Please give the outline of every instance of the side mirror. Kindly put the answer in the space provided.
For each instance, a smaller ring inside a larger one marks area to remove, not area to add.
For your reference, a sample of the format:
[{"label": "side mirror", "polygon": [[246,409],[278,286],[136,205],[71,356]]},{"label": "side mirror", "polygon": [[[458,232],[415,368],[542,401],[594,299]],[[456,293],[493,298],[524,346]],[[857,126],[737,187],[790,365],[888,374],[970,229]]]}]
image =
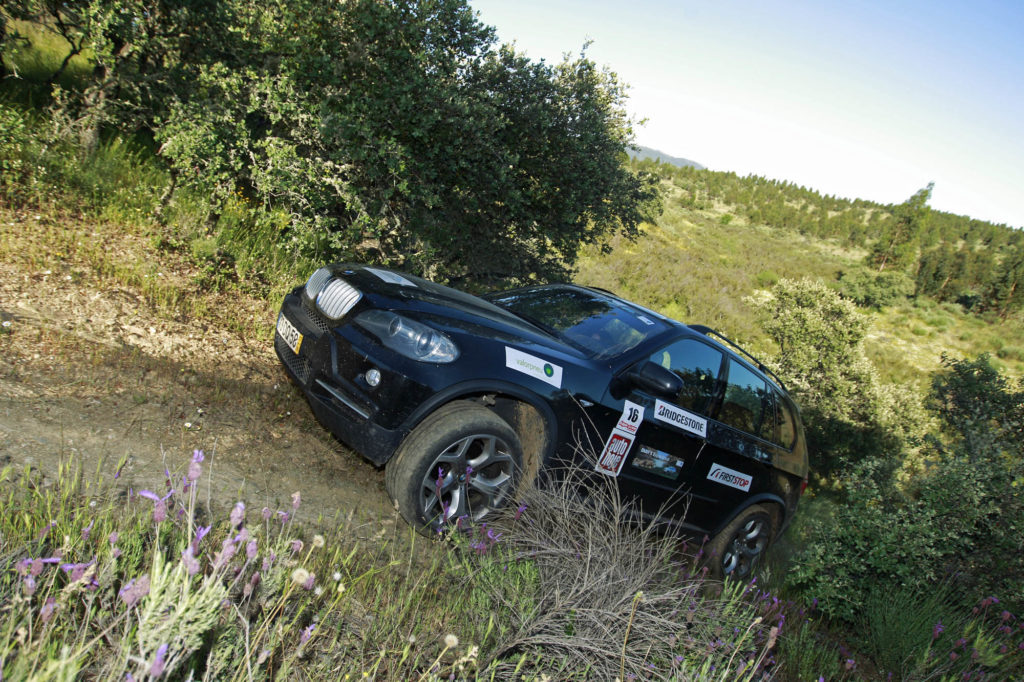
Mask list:
[{"label": "side mirror", "polygon": [[630,371],[626,376],[627,381],[636,387],[657,395],[673,398],[679,394],[683,386],[682,379],[670,370],[648,360],[638,368]]}]

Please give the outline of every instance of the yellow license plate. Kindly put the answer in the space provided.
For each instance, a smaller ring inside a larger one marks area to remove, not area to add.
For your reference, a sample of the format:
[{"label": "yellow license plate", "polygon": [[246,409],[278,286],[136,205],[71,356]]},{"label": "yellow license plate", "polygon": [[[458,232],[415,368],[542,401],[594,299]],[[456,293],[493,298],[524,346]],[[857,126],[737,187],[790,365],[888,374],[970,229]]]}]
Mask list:
[{"label": "yellow license plate", "polygon": [[276,327],[278,333],[294,353],[298,354],[303,340],[303,336],[283,314],[279,314]]}]

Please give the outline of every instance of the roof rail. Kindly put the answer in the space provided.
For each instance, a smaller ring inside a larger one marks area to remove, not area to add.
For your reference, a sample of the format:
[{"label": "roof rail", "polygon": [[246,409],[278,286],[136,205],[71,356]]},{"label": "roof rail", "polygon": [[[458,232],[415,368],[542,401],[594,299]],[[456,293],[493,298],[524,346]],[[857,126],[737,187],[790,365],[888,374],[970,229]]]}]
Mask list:
[{"label": "roof rail", "polygon": [[788,392],[788,389],[780,378],[771,370],[758,359],[739,345],[739,344],[711,328],[704,325],[694,324],[686,325],[691,329],[707,336],[713,336],[720,339],[730,346],[737,350],[751,360],[759,370],[770,376],[779,386]]}]

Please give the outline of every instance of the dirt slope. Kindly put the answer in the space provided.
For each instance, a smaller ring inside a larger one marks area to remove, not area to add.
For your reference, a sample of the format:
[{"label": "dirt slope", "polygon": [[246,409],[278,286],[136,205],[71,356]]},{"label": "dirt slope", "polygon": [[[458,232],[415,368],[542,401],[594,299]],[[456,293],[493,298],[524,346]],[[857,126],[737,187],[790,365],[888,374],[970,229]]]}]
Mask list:
[{"label": "dirt slope", "polygon": [[[383,473],[339,443],[315,420],[301,395],[289,382],[272,350],[272,305],[242,296],[204,293],[186,259],[157,252],[143,241],[95,226],[49,224],[44,217],[0,211],[0,467],[35,467],[50,484],[61,460],[79,462],[90,477],[112,478],[122,457],[127,459],[118,483],[135,487],[162,486],[166,468],[180,477],[195,447],[206,452],[214,504],[242,499],[253,509],[290,503],[290,494],[301,490],[305,515],[353,511],[389,525],[395,518],[383,487]],[[139,269],[106,272],[108,262],[150,261],[150,277],[167,278],[170,305],[160,306],[160,282],[142,287],[126,284]],[[240,310],[251,318],[252,333],[227,330],[236,327]],[[232,305],[235,324],[220,323],[218,311]]]}]

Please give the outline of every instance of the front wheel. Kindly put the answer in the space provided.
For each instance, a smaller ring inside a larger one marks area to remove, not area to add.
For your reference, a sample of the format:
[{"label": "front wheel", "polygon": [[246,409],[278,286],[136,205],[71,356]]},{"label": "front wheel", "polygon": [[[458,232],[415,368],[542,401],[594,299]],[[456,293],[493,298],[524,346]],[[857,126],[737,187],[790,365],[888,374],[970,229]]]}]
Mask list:
[{"label": "front wheel", "polygon": [[518,436],[508,423],[484,407],[468,401],[456,401],[442,407],[419,424],[403,442],[386,466],[386,487],[404,519],[424,534],[438,530],[447,523],[478,522],[507,502],[517,483],[522,463],[522,449]]},{"label": "front wheel", "polygon": [[763,559],[774,534],[774,518],[770,510],[764,505],[755,504],[745,509],[734,519],[711,541],[706,549],[709,577],[719,580],[729,577],[744,580],[751,576]]}]

